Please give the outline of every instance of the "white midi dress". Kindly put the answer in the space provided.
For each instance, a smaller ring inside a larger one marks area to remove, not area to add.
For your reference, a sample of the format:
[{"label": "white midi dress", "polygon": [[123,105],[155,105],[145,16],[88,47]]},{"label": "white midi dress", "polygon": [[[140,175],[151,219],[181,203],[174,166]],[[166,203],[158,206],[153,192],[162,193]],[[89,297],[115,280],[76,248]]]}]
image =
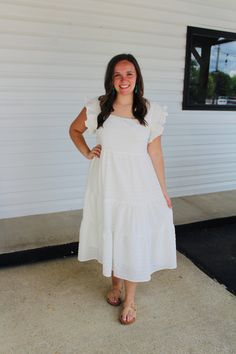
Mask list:
[{"label": "white midi dress", "polygon": [[162,134],[167,114],[166,109],[155,102],[150,102],[150,106],[145,119],[149,126],[142,126],[137,119],[125,118],[111,114],[99,129],[97,129],[97,116],[100,112],[100,105],[97,97],[88,101],[86,105],[87,119],[85,123],[88,129],[88,133],[96,136],[96,143],[102,146],[100,157],[94,157],[90,162],[85,192],[83,214],[79,232],[79,242],[78,261],[85,261],[95,259],[102,264],[103,276],[111,277],[113,271],[115,276],[131,281],[138,282],[150,281],[152,272],[163,269],[172,269],[177,267],[175,228],[173,222],[173,210],[168,207],[160,186],[151,158],[147,151],[147,145],[156,137]]}]

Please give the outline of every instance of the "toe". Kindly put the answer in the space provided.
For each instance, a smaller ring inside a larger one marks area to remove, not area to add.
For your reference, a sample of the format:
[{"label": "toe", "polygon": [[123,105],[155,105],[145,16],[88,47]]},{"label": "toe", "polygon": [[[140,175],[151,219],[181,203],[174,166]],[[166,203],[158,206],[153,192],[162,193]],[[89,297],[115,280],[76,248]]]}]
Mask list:
[{"label": "toe", "polygon": [[129,322],[129,314],[125,312],[122,314],[122,320],[125,322]]},{"label": "toe", "polygon": [[131,313],[129,312],[127,316],[127,321],[130,322],[133,318]]}]

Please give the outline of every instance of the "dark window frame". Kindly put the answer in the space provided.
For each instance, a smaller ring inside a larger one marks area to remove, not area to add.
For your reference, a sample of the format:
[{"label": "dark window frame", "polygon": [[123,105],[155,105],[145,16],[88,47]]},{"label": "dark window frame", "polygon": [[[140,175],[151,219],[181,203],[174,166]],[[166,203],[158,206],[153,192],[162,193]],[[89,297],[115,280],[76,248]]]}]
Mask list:
[{"label": "dark window frame", "polygon": [[183,110],[206,110],[229,111],[236,111],[236,106],[222,105],[211,105],[203,104],[193,105],[189,103],[189,89],[190,73],[191,55],[192,39],[193,35],[200,35],[212,37],[217,37],[232,38],[236,40],[236,33],[209,29],[189,26],[187,26],[186,47],[185,61],[184,80],[183,96],[182,107]]}]

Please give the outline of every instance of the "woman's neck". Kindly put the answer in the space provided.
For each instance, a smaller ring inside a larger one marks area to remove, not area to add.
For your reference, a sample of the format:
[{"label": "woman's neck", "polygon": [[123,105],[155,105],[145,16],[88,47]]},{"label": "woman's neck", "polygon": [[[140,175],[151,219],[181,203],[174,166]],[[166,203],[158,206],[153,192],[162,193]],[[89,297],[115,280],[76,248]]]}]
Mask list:
[{"label": "woman's neck", "polygon": [[129,106],[133,104],[133,94],[132,96],[130,95],[125,96],[123,95],[117,95],[115,102],[117,105],[124,106]]}]

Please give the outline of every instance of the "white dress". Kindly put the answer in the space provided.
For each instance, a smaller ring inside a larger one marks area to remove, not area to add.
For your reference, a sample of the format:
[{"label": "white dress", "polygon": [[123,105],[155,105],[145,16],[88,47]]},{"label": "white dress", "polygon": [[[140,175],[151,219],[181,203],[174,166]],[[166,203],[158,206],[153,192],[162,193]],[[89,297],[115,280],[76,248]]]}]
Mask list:
[{"label": "white dress", "polygon": [[103,275],[110,277],[113,271],[115,276],[131,281],[138,282],[150,281],[152,272],[163,269],[172,269],[177,267],[175,229],[173,222],[173,210],[168,207],[160,186],[151,158],[147,151],[147,145],[157,136],[162,134],[167,113],[158,103],[152,101],[145,119],[149,124],[145,126],[141,125],[138,120],[121,117],[111,114],[99,129],[97,129],[97,116],[100,112],[99,100],[95,98],[85,104],[87,115],[86,125],[90,134],[96,134],[96,145],[101,144],[102,148],[100,157],[94,157],[90,162],[84,200],[83,216],[80,227],[78,261],[84,261],[95,259],[103,265]]}]

